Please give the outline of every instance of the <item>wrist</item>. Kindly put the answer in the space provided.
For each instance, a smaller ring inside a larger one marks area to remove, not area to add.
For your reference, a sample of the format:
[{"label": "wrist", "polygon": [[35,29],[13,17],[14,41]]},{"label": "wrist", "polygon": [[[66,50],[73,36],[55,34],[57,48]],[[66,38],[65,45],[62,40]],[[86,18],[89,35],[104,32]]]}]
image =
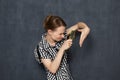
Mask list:
[{"label": "wrist", "polygon": [[64,54],[65,49],[61,47],[59,51],[63,52]]}]

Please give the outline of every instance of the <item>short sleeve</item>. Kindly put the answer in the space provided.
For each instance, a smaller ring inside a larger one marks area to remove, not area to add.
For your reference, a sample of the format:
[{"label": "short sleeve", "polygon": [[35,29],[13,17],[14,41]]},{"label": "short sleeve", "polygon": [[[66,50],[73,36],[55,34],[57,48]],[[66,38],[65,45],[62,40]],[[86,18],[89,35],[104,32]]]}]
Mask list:
[{"label": "short sleeve", "polygon": [[41,58],[46,59],[50,59],[51,58],[49,52],[44,49],[41,47],[39,47],[39,51]]},{"label": "short sleeve", "polygon": [[41,59],[51,59],[49,52],[45,51],[42,47],[36,47],[34,51],[35,57],[36,60],[40,63],[41,63]]}]

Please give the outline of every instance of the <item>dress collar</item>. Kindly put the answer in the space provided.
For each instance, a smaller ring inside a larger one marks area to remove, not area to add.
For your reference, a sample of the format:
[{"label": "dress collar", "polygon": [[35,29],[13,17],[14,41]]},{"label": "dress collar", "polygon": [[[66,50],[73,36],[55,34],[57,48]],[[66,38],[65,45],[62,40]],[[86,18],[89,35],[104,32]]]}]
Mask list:
[{"label": "dress collar", "polygon": [[46,49],[50,47],[50,45],[45,38],[46,34],[45,32],[42,36],[42,42],[44,49]]}]

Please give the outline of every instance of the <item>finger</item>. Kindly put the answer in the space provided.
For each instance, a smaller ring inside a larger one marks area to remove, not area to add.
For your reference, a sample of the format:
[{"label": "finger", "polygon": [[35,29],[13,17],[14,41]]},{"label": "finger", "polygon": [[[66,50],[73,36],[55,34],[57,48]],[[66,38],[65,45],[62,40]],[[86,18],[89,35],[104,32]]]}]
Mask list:
[{"label": "finger", "polygon": [[79,43],[79,44],[81,48],[84,40],[85,39],[81,39],[81,37]]},{"label": "finger", "polygon": [[79,29],[76,31],[81,32],[82,32],[82,29]]},{"label": "finger", "polygon": [[82,47],[82,43],[80,41],[79,43],[80,47]]},{"label": "finger", "polygon": [[70,42],[70,45],[72,45],[72,42]]},{"label": "finger", "polygon": [[72,43],[69,43],[69,46],[72,46]]},{"label": "finger", "polygon": [[68,41],[72,41],[72,39],[68,39]]}]

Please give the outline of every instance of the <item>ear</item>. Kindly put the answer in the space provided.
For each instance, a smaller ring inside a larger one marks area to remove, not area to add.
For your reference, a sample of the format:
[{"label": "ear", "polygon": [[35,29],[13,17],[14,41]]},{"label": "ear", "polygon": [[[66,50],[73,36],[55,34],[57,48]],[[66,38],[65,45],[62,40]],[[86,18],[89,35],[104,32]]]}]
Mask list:
[{"label": "ear", "polygon": [[48,31],[49,34],[52,34],[53,32],[50,28]]}]

